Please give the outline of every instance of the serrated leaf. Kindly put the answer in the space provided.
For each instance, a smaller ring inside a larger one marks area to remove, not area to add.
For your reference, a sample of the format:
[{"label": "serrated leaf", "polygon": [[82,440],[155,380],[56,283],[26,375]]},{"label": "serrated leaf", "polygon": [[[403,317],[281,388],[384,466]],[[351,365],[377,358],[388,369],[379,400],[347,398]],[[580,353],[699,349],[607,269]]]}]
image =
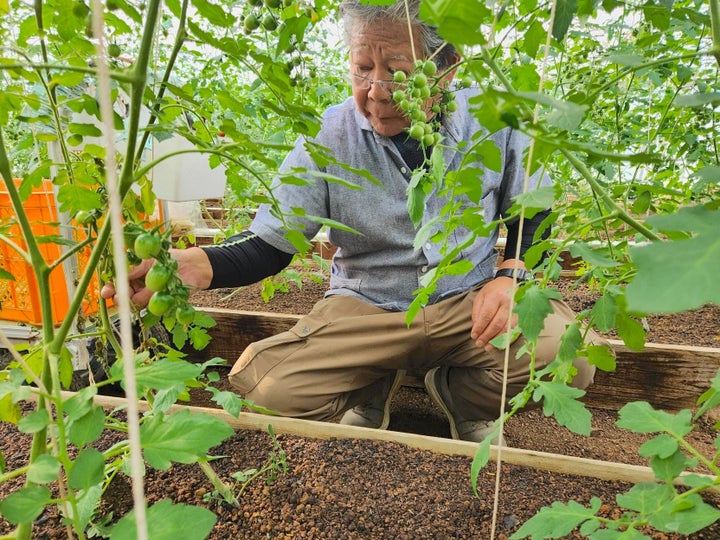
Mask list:
[{"label": "serrated leaf", "polygon": [[550,299],[559,299],[563,297],[556,289],[548,288],[541,288],[535,284],[532,284],[523,290],[523,294],[514,311],[518,314],[518,323],[528,341],[535,341],[544,327],[545,318],[553,311]]},{"label": "serrated leaf", "polygon": [[172,462],[185,463],[193,463],[206,455],[208,450],[233,434],[232,428],[222,421],[204,413],[198,414],[192,414],[186,409],[171,415],[157,414],[146,419],[141,428],[141,438],[144,455],[146,460],[152,467],[163,470],[169,468]]},{"label": "serrated leaf", "polygon": [[588,357],[588,362],[603,371],[612,372],[616,370],[616,356],[613,350],[609,346],[601,345],[589,345],[587,348]]},{"label": "serrated leaf", "polygon": [[[164,499],[151,506],[147,511],[147,520],[148,538],[155,540],[176,540],[180,537],[184,540],[203,540],[208,536],[217,518],[215,514],[205,508],[181,504],[173,504],[169,499]],[[135,540],[138,536],[134,510],[119,520],[110,533],[110,540]]]},{"label": "serrated leaf", "polygon": [[648,457],[657,456],[661,458],[666,458],[674,454],[679,448],[678,442],[667,434],[664,433],[642,444],[638,450],[639,454],[644,457]]},{"label": "serrated leaf", "polygon": [[570,248],[570,252],[573,257],[579,258],[588,264],[593,266],[608,267],[615,267],[620,264],[611,257],[609,248],[606,245],[598,248],[592,247],[585,243],[578,241],[573,244]]},{"label": "serrated leaf", "polygon": [[692,412],[687,409],[682,410],[675,414],[671,414],[664,411],[656,410],[647,402],[639,401],[626,404],[619,410],[617,423],[618,427],[638,433],[646,433],[667,432],[678,437],[683,437],[692,431]]},{"label": "serrated leaf", "polygon": [[644,516],[650,515],[661,510],[672,501],[674,494],[672,486],[665,484],[658,484],[650,482],[642,482],[635,485],[627,492],[616,496],[616,500],[619,505],[623,507],[637,512]]},{"label": "serrated leaf", "polygon": [[230,414],[235,417],[238,417],[241,411],[244,400],[239,395],[234,392],[228,391],[221,391],[211,386],[209,389],[213,395],[212,401],[219,405]]},{"label": "serrated leaf", "polygon": [[54,481],[58,479],[58,475],[60,471],[60,465],[56,458],[48,454],[44,454],[39,456],[31,463],[27,473],[28,480],[34,483],[41,484],[46,484]]},{"label": "serrated leaf", "polygon": [[650,460],[650,465],[657,479],[666,482],[671,482],[681,474],[690,464],[689,460],[679,449],[670,456],[666,458],[655,456]]},{"label": "serrated leaf", "polygon": [[598,298],[590,312],[594,325],[602,332],[608,333],[614,327],[618,312],[618,308],[614,296],[609,294],[604,294],[599,298]]},{"label": "serrated leaf", "polygon": [[0,502],[0,514],[12,524],[29,523],[36,519],[42,512],[46,504],[50,504],[51,492],[46,486],[33,485],[22,488],[11,494]]},{"label": "serrated leaf", "polygon": [[644,349],[646,333],[641,324],[624,312],[619,312],[616,318],[616,327],[619,337],[622,339],[626,346],[632,350],[639,351]]},{"label": "serrated leaf", "polygon": [[480,443],[472,461],[470,473],[473,492],[478,496],[477,482],[480,472],[488,462],[490,458],[490,452],[491,438],[487,438]]},{"label": "serrated leaf", "polygon": [[537,387],[532,395],[535,401],[543,400],[543,413],[547,416],[553,416],[559,424],[564,426],[576,433],[590,436],[592,416],[583,403],[576,400],[584,395],[585,391],[560,383],[542,380],[537,382]]},{"label": "serrated leaf", "polygon": [[702,498],[699,494],[695,493],[687,497],[686,501],[692,503],[692,507],[679,511],[672,512],[668,511],[660,512],[650,516],[649,523],[654,527],[662,531],[675,532],[684,535],[689,535],[698,531],[720,520],[720,510],[704,502]]},{"label": "serrated leaf", "polygon": [[150,388],[156,390],[168,389],[173,388],[179,385],[183,385],[187,381],[197,378],[202,373],[202,367],[183,360],[173,360],[166,358],[136,367],[136,380],[139,388]]},{"label": "serrated leaf", "polygon": [[511,536],[511,540],[518,540],[529,537],[536,538],[560,538],[568,535],[577,527],[584,522],[594,518],[601,505],[601,501],[594,496],[588,508],[574,501],[570,501],[567,503],[555,502],[549,507],[544,507],[535,515],[526,522]]}]

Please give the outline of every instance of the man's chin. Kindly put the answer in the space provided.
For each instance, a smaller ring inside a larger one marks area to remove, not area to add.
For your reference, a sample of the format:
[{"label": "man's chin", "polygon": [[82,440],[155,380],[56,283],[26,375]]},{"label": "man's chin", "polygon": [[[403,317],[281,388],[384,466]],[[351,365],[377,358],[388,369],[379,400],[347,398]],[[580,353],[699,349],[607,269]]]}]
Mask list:
[{"label": "man's chin", "polygon": [[407,127],[406,123],[398,120],[399,119],[372,119],[371,124],[376,132],[381,135],[389,137],[402,133]]}]

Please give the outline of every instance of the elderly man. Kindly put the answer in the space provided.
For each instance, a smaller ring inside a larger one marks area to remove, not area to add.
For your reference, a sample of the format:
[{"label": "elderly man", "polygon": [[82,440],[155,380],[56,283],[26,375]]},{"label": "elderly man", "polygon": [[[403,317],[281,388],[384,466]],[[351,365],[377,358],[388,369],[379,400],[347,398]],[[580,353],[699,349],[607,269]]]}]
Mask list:
[{"label": "elderly man", "polygon": [[[405,315],[423,278],[442,259],[438,245],[428,241],[419,249],[413,248],[417,230],[407,211],[407,188],[414,170],[424,165],[429,148],[408,136],[409,118],[393,99],[399,73],[412,74],[416,60],[432,58],[448,85],[459,55],[418,17],[418,0],[409,0],[410,26],[404,1],[390,6],[362,5],[359,0],[345,0],[340,7],[349,51],[352,98],[324,113],[322,127],[312,142],[329,148],[335,161],[351,167],[315,163],[304,138],[298,141],[280,169],[315,171],[343,178],[346,183],[326,181],[323,175],[304,174],[307,184],[275,182],[272,192],[288,215],[291,207],[301,207],[307,215],[336,221],[356,231],[330,229],[329,241],[338,248],[333,259],[329,292],[291,330],[249,345],[230,371],[230,383],[247,399],[285,415],[323,421],[342,415],[342,423],[385,429],[389,423],[389,404],[405,370],[426,371],[426,390],[448,416],[453,437],[478,442],[491,432],[501,409],[504,351],[497,350],[488,342],[505,331],[509,321],[514,268],[519,268],[515,279],[529,279],[521,259],[546,212],[524,222],[519,261],[508,257],[497,267],[496,234],[470,239],[470,231],[457,229],[446,238],[452,248],[464,244],[461,257],[473,265],[467,274],[442,276],[427,303],[408,327]],[[202,289],[250,284],[285,268],[296,250],[286,237],[288,223],[310,239],[319,232],[319,221],[290,216],[285,223],[267,206],[261,206],[249,230],[215,246],[174,251],[184,283]],[[503,157],[499,171],[486,169],[482,163],[466,163],[458,146],[484,130],[470,112],[469,100],[478,89],[454,90],[455,107],[438,115],[432,99],[426,101],[426,121],[438,123],[447,173],[463,166],[483,170],[476,181],[482,185],[481,213],[488,222],[503,216],[524,184],[523,154],[529,140],[509,127],[489,135]],[[575,314],[562,302],[554,302],[538,344],[535,365],[538,369],[555,359],[560,336]],[[515,355],[524,342],[521,337],[510,346],[507,397],[516,394],[529,379],[529,357]],[[432,222],[447,202],[434,188],[426,197],[422,223]],[[133,301],[144,306],[150,294],[142,284],[147,263],[132,271]],[[585,387],[591,383],[595,368],[578,358],[574,386]],[[508,226],[508,246],[515,246],[519,228],[516,221]],[[350,172],[351,168],[368,170],[378,182]],[[465,197],[460,212],[477,206]],[[548,184],[547,178],[532,178],[529,185]],[[109,285],[102,294],[110,297],[114,292]],[[363,189],[349,189],[347,181]]]}]

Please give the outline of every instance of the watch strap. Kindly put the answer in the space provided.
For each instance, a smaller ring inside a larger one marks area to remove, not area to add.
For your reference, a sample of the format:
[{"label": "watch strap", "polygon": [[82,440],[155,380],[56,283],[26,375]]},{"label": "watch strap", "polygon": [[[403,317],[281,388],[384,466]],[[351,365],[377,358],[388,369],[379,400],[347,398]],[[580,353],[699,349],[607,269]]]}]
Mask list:
[{"label": "watch strap", "polygon": [[531,272],[525,269],[501,268],[496,271],[494,275],[495,278],[502,277],[508,277],[512,278],[515,277],[517,281],[529,281],[533,279],[533,276]]}]

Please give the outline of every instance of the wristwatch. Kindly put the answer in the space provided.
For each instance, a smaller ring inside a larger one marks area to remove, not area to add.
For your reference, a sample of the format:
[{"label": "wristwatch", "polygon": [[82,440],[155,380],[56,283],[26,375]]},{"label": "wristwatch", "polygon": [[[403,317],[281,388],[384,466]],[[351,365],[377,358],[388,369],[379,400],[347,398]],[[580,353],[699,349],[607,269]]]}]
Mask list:
[{"label": "wristwatch", "polygon": [[494,276],[495,278],[502,277],[508,277],[512,278],[514,274],[517,281],[521,282],[533,280],[533,275],[529,270],[519,268],[516,270],[512,268],[501,268],[495,272]]}]

